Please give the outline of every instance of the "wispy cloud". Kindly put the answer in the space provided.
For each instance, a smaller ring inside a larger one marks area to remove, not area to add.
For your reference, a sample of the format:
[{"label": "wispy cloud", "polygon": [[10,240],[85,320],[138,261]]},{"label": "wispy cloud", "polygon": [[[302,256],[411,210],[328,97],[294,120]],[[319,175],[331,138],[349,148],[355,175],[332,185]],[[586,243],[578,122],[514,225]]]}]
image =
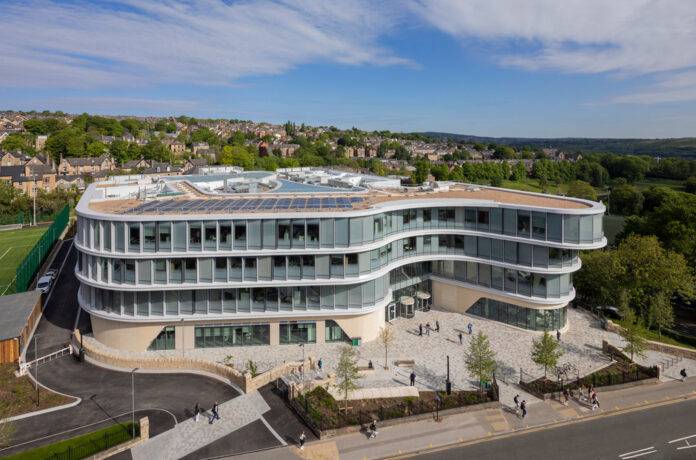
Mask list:
[{"label": "wispy cloud", "polygon": [[181,0],[89,2],[83,1],[63,3],[53,0],[26,0],[4,3],[0,31],[0,86],[69,87],[83,89],[119,86],[135,86],[185,82],[200,85],[226,85],[246,76],[283,73],[299,65],[312,62],[335,62],[347,65],[402,65],[410,62],[378,44],[379,37],[394,28],[393,14],[384,14],[385,5],[363,0],[348,0],[323,4],[309,0],[290,1],[276,0],[241,1],[233,3],[216,0],[186,2]]},{"label": "wispy cloud", "polygon": [[679,0],[532,0],[523,2],[515,0],[414,0],[410,9],[434,27],[466,42],[473,39],[498,45],[493,57],[499,64],[531,70],[553,70],[574,73],[605,73],[621,76],[650,75],[656,78],[654,86],[612,99],[619,103],[654,103],[678,100],[696,100],[696,78],[684,74],[674,75],[696,66],[696,2]]}]

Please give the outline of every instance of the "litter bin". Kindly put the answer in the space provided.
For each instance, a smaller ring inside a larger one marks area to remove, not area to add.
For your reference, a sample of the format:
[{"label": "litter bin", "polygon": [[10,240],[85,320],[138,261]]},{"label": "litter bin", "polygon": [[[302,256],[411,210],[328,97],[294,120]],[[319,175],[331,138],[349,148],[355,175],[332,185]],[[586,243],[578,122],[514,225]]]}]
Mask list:
[{"label": "litter bin", "polygon": [[352,346],[360,346],[361,342],[361,338],[360,337],[356,337],[351,339],[352,343]]}]

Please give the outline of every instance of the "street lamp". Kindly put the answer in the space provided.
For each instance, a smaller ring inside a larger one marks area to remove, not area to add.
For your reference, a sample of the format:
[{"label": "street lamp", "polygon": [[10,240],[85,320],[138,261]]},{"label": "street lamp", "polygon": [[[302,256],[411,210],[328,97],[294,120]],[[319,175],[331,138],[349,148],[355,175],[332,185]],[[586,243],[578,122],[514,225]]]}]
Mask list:
[{"label": "street lamp", "polygon": [[33,190],[33,226],[36,226],[36,195],[37,191],[36,182],[36,176],[34,173],[33,178],[32,186]]},{"label": "street lamp", "polygon": [[132,391],[132,437],[134,440],[135,436],[135,425],[134,420],[135,404],[134,379],[134,375],[137,370],[139,370],[139,368],[134,368],[131,372],[131,377],[132,377],[131,381]]},{"label": "street lamp", "polygon": [[38,368],[39,362],[38,364],[37,346],[38,336],[39,338],[40,334],[36,333],[34,335],[34,356],[35,376],[35,380],[37,399],[37,408],[40,404],[40,400],[38,378]]}]

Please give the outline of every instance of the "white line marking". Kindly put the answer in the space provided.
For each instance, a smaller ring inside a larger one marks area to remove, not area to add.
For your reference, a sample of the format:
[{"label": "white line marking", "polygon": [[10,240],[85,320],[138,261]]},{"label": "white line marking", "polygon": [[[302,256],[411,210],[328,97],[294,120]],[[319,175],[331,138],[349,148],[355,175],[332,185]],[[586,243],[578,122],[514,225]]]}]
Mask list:
[{"label": "white line marking", "polygon": [[678,447],[677,450],[680,450],[694,448],[696,447],[696,445],[688,445],[686,446]]},{"label": "white line marking", "polygon": [[[642,456],[647,455],[654,453],[657,453],[657,449],[656,451],[652,446],[651,448],[652,450],[640,449],[644,452],[639,453],[635,453],[635,452],[639,452],[641,451],[636,451],[632,453],[621,454],[619,457],[623,460],[635,458]],[[629,455],[629,454],[633,454],[634,455]]]},{"label": "white line marking", "polygon": [[620,454],[620,457],[631,455],[641,452],[654,449],[654,447],[649,447],[647,448],[641,449],[634,451],[629,452],[622,454]]},{"label": "white line marking", "polygon": [[8,248],[2,256],[0,256],[0,261],[3,257],[4,259],[4,256],[13,248],[9,247],[11,248]]},{"label": "white line marking", "polygon": [[281,444],[283,446],[287,446],[287,444],[283,438],[278,434],[266,420],[261,414],[259,418],[266,427],[275,437]]},{"label": "white line marking", "polygon": [[696,437],[696,434],[694,435],[684,437],[669,441],[668,444],[674,443],[677,442],[684,441],[691,438]]}]

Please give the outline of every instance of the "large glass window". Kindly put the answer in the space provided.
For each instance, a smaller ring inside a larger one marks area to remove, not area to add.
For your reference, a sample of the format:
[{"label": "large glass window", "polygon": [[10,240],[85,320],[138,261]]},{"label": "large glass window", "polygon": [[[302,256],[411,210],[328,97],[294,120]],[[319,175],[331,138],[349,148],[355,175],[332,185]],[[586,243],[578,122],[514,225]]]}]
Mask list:
[{"label": "large glass window", "polygon": [[222,249],[228,249],[228,250],[232,248],[232,224],[229,222],[221,222],[219,225],[219,248]]},{"label": "large glass window", "polygon": [[530,218],[530,213],[527,211],[517,211],[517,236],[530,238],[531,225]]},{"label": "large glass window", "polygon": [[201,223],[197,222],[198,223],[189,223],[189,250],[201,250],[202,234]]},{"label": "large glass window", "polygon": [[160,222],[157,224],[158,238],[158,251],[171,251],[172,240],[171,237],[171,223],[167,222]]},{"label": "large glass window", "polygon": [[234,225],[234,247],[240,249],[246,249],[246,223],[238,221]]},{"label": "large glass window", "polygon": [[320,243],[320,229],[318,220],[308,220],[307,223],[307,238],[306,247],[310,247],[315,248],[319,247]]},{"label": "large glass window", "polygon": [[280,323],[280,344],[316,343],[316,322],[290,322],[288,323]]},{"label": "large glass window", "polygon": [[157,242],[156,233],[156,224],[152,222],[143,224],[143,250],[146,252],[156,252],[156,240]]},{"label": "large glass window", "polygon": [[140,252],[140,223],[130,223],[129,226],[129,251],[134,252]]},{"label": "large glass window", "polygon": [[549,310],[533,309],[485,298],[481,298],[468,309],[467,313],[525,329],[540,331],[545,330],[560,330],[566,325],[566,307]]},{"label": "large glass window", "polygon": [[340,342],[351,343],[350,337],[346,334],[340,326],[333,320],[325,320],[325,341],[329,343]]},{"label": "large glass window", "polygon": [[217,250],[217,226],[216,222],[205,222],[205,241],[204,246],[206,250]]},{"label": "large glass window", "polygon": [[285,248],[290,247],[290,220],[284,221],[278,221],[277,228],[277,241],[278,247]]},{"label": "large glass window", "polygon": [[147,350],[153,350],[157,351],[162,350],[171,350],[175,349],[175,328],[172,326],[168,326],[163,328],[156,338],[152,341]]},{"label": "large glass window", "polygon": [[173,224],[174,236],[174,250],[179,251],[186,251],[187,233],[187,226],[186,222],[176,222]]},{"label": "large glass window", "polygon": [[545,213],[537,212],[532,212],[532,234],[533,238],[541,240],[545,240],[546,236],[546,217]]},{"label": "large glass window", "polygon": [[156,284],[166,284],[167,280],[166,265],[166,260],[162,259],[155,259],[154,262],[154,280]]},{"label": "large glass window", "polygon": [[293,247],[304,247],[306,235],[305,234],[305,221],[293,221],[292,226],[292,231]]},{"label": "large glass window", "polygon": [[579,223],[580,221],[579,216],[565,215],[564,218],[564,242],[575,243],[579,243]]},{"label": "large glass window", "polygon": [[270,345],[270,325],[266,324],[245,324],[243,325],[229,325],[195,326],[195,348],[201,348],[240,346]]}]

